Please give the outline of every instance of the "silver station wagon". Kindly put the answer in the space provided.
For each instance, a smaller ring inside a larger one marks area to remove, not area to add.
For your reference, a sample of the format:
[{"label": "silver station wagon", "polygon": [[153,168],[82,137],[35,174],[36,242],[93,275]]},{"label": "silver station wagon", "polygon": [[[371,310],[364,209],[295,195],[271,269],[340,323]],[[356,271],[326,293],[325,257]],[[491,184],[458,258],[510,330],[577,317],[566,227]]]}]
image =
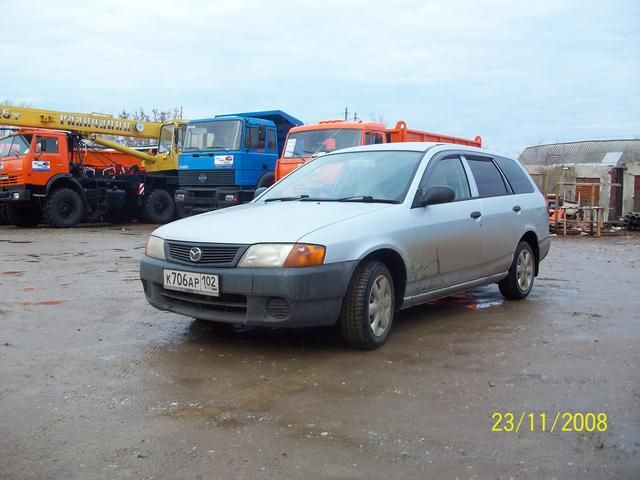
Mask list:
[{"label": "silver station wagon", "polygon": [[187,218],[158,228],[149,239],[139,272],[147,299],[156,308],[206,320],[246,325],[298,327],[339,325],[345,340],[355,348],[372,349],[383,345],[390,332],[397,311],[472,288],[496,282],[506,299],[524,299],[531,291],[540,261],[547,255],[550,243],[547,204],[523,167],[514,160],[476,148],[434,143],[397,143],[351,148],[328,154],[307,163],[258,196],[251,203]]}]

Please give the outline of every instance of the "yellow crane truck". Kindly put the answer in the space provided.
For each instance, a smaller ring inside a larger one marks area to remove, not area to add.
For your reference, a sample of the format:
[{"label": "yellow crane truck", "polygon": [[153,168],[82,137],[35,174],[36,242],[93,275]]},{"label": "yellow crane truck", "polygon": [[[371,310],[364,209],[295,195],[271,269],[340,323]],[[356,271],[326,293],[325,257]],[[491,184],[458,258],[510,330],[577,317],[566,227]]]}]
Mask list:
[{"label": "yellow crane truck", "polygon": [[[0,208],[4,209],[11,223],[22,227],[34,226],[43,221],[55,227],[72,227],[83,221],[96,221],[104,219],[116,222],[126,221],[135,216],[151,223],[166,223],[176,216],[174,193],[178,186],[177,159],[181,149],[187,122],[180,119],[161,123],[124,119],[103,114],[66,112],[0,105],[0,124],[18,128],[0,140]],[[156,155],[105,138],[100,135],[153,139],[158,143]],[[113,150],[94,149],[88,141]]]}]

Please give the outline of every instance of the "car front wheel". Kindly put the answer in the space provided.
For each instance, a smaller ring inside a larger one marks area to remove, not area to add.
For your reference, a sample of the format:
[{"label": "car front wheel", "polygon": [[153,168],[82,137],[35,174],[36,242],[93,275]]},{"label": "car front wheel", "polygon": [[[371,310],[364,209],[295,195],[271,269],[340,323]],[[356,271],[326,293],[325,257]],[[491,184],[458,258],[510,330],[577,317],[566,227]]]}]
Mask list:
[{"label": "car front wheel", "polygon": [[347,294],[343,301],[339,322],[343,337],[350,346],[362,349],[376,349],[385,343],[390,331],[395,317],[395,296],[393,280],[389,271],[385,265],[378,261],[364,261],[356,270],[351,281]]},{"label": "car front wheel", "polygon": [[531,245],[525,241],[520,241],[517,247],[512,264],[506,277],[498,283],[499,289],[503,296],[507,299],[517,300],[526,298],[530,292],[533,286],[535,275],[535,257]]}]

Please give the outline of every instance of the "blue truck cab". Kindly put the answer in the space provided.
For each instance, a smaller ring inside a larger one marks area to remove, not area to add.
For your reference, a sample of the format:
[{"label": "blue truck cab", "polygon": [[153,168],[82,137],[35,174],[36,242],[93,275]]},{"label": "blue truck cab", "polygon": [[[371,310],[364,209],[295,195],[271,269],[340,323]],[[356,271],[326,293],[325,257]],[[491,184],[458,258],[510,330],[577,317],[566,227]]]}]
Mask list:
[{"label": "blue truck cab", "polygon": [[252,200],[255,189],[273,184],[275,164],[281,154],[287,133],[292,127],[302,125],[301,121],[279,110],[221,115],[210,118],[189,121],[185,135],[183,150],[178,159],[178,180],[179,186],[175,194],[176,206],[181,215],[191,215],[243,203]]}]

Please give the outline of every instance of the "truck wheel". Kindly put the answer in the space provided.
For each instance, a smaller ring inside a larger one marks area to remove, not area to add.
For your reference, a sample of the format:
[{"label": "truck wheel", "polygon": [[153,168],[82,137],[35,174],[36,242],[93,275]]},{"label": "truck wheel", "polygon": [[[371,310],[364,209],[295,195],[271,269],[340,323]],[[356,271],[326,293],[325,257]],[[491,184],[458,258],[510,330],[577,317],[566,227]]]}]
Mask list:
[{"label": "truck wheel", "polygon": [[257,183],[256,189],[264,187],[268,188],[269,187],[274,184],[275,178],[275,176],[273,172],[268,172],[263,175],[259,180],[258,185]]},{"label": "truck wheel", "polygon": [[40,210],[36,205],[30,205],[26,206],[7,205],[6,211],[8,222],[18,227],[25,228],[31,228],[36,226],[41,222],[42,218]]},{"label": "truck wheel", "polygon": [[378,261],[367,261],[358,266],[353,276],[346,296],[343,301],[339,322],[343,337],[349,345],[361,349],[375,349],[384,344],[392,326],[395,314],[395,296],[393,280],[389,271],[385,265]]},{"label": "truck wheel", "polygon": [[160,189],[154,189],[146,198],[143,208],[143,216],[145,221],[149,223],[160,224],[168,223],[173,219],[175,212],[175,204],[173,198],[167,191]]},{"label": "truck wheel", "polygon": [[5,205],[0,205],[0,225],[5,225],[10,223],[9,220],[7,210],[7,206]]},{"label": "truck wheel", "polygon": [[66,228],[76,226],[84,218],[84,205],[82,199],[78,193],[72,189],[63,187],[58,189],[51,193],[45,204],[44,213],[45,220],[50,226]]},{"label": "truck wheel", "polygon": [[533,286],[535,274],[535,257],[532,249],[529,243],[525,241],[520,241],[517,247],[512,264],[506,277],[498,283],[499,289],[503,296],[507,299],[514,300],[518,300],[526,298],[530,292]]}]

